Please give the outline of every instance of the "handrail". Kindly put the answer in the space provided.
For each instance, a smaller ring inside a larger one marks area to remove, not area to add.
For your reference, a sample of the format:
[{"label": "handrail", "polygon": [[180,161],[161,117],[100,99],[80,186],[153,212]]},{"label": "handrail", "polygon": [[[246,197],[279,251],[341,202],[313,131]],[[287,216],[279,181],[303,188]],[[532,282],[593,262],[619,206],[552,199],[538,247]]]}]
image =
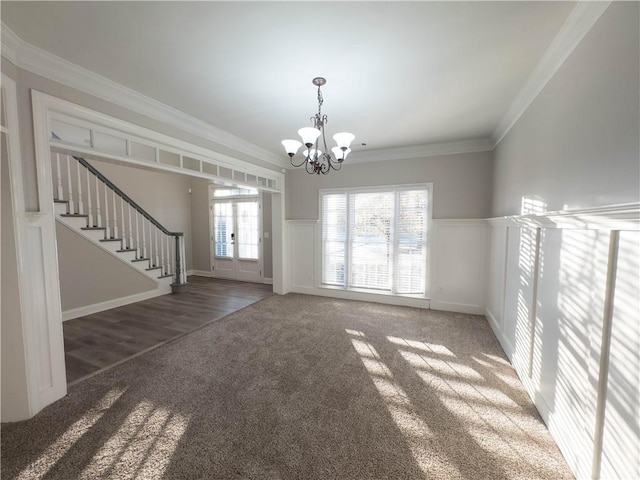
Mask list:
[{"label": "handrail", "polygon": [[183,236],[184,232],[170,232],[134,201],[114,184],[90,164],[82,157],[74,156],[72,157],[86,168],[99,179],[140,213],[160,230],[167,235],[175,237]]}]

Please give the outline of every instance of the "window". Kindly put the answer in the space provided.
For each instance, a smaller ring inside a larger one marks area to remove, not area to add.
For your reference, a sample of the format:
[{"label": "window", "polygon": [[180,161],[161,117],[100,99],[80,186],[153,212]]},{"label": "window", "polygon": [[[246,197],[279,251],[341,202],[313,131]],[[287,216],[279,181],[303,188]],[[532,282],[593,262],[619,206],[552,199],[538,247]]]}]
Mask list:
[{"label": "window", "polygon": [[321,191],[322,253],[322,285],[392,294],[424,296],[426,292],[427,254],[427,226],[430,215],[430,185],[418,185],[416,186],[390,187],[376,189],[353,189],[337,191]]},{"label": "window", "polygon": [[250,196],[259,194],[258,190],[253,188],[234,188],[230,189],[213,189],[213,197],[222,197],[241,196],[250,195]]}]

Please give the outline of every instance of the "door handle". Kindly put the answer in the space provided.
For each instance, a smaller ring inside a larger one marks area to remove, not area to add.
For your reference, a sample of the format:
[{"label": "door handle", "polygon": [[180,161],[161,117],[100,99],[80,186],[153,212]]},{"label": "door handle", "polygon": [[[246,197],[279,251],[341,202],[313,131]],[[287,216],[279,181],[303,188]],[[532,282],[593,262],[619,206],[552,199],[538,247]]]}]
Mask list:
[{"label": "door handle", "polygon": [[231,244],[234,244],[235,242],[235,234],[233,233],[229,234],[231,235]]}]

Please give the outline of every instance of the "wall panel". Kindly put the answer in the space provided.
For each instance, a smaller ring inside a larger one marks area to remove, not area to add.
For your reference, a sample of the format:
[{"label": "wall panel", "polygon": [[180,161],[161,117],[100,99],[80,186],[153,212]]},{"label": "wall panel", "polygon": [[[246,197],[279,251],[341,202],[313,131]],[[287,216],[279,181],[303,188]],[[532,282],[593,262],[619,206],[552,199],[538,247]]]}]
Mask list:
[{"label": "wall panel", "polygon": [[490,220],[487,307],[487,316],[495,319],[501,295],[504,299],[503,321],[490,321],[491,325],[571,468],[578,478],[640,478],[640,233],[639,208],[636,204],[614,208],[510,217]]},{"label": "wall panel", "polygon": [[607,392],[604,413],[601,471],[601,478],[640,478],[640,312],[640,232],[622,231],[619,237],[618,257],[615,281],[615,293],[613,301]]}]

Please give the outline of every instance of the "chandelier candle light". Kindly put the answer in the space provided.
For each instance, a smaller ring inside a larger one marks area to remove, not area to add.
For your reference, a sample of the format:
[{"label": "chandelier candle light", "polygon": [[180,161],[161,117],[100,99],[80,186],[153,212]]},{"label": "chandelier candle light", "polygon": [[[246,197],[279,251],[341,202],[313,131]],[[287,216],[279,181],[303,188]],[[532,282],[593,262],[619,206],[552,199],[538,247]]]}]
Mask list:
[{"label": "chandelier candle light", "polygon": [[[290,158],[291,166],[298,167],[304,165],[308,174],[328,174],[332,169],[340,170],[343,162],[351,151],[349,147],[355,137],[352,133],[342,132],[332,136],[338,146],[332,148],[333,156],[328,152],[325,136],[325,126],[327,122],[327,116],[321,113],[323,98],[320,87],[327,83],[324,77],[316,77],[311,82],[318,87],[318,112],[310,119],[314,127],[307,127],[297,130],[303,142],[291,139],[281,142]],[[298,164],[294,163],[294,156],[303,143],[306,149],[303,153],[305,158]],[[324,151],[319,148],[320,137],[322,137],[322,144]]]}]

